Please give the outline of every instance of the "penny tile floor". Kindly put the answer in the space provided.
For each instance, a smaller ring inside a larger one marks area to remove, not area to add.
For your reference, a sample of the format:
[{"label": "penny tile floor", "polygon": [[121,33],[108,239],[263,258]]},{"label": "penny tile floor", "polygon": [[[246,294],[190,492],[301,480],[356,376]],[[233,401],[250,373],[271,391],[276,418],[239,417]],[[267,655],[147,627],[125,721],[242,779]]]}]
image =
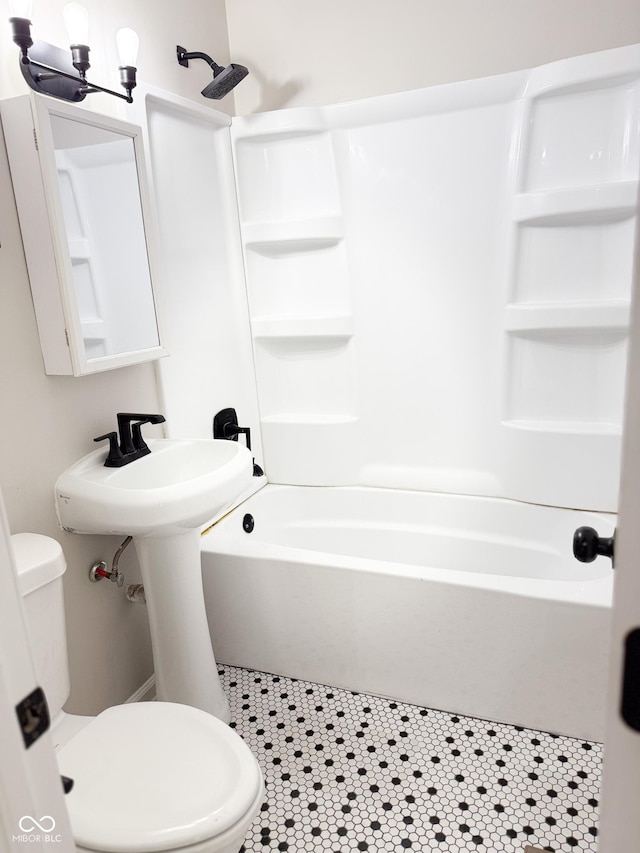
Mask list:
[{"label": "penny tile floor", "polygon": [[266,798],[241,851],[289,851],[293,853],[327,853],[424,851],[496,853],[522,853],[528,844],[549,851],[596,851],[598,802],[602,753],[602,745],[425,708],[307,682],[224,665],[220,672],[232,708],[233,726],[256,755],[265,776]]}]

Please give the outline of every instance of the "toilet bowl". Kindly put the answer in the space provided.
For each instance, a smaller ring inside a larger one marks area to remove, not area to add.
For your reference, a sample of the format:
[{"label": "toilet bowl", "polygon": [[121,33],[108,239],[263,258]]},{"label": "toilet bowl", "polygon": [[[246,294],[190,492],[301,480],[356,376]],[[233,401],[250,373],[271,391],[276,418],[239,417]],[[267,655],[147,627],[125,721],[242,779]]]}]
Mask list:
[{"label": "toilet bowl", "polygon": [[152,853],[169,850],[178,853],[237,853],[264,797],[264,784],[258,763],[242,739],[220,720],[199,709],[174,703],[152,702],[125,704],[108,708],[96,717],[78,717],[61,711],[70,689],[62,585],[66,565],[60,544],[47,536],[25,533],[11,536],[27,621],[29,639],[40,686],[45,690],[52,718],[52,733],[61,774],[75,780],[66,800],[77,850],[89,853]]}]

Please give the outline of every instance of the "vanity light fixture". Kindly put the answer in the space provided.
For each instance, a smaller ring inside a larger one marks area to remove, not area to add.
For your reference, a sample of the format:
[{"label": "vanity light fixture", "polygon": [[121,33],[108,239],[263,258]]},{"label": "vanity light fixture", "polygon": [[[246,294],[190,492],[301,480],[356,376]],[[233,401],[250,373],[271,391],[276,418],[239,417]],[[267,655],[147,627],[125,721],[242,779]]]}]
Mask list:
[{"label": "vanity light fixture", "polygon": [[88,81],[86,75],[90,67],[88,39],[89,18],[86,10],[80,3],[72,2],[64,6],[63,15],[70,39],[70,53],[44,41],[34,41],[31,36],[31,19],[32,0],[9,0],[13,39],[20,49],[20,67],[27,84],[35,91],[68,101],[77,102],[84,100],[87,94],[98,92],[109,94],[133,103],[131,92],[136,85],[136,63],[139,40],[137,34],[129,28],[119,30],[116,37],[120,62],[120,82],[126,91],[126,95],[97,85]]}]

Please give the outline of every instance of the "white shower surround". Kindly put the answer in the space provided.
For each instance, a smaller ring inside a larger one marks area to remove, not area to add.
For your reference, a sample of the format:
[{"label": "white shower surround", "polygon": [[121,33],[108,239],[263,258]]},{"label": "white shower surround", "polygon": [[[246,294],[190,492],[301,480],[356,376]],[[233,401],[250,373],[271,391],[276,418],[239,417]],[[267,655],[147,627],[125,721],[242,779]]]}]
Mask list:
[{"label": "white shower surround", "polygon": [[[510,500],[356,487],[328,488],[278,486],[269,484],[221,521],[203,539],[203,582],[215,657],[227,663],[384,696],[425,706],[592,740],[603,740],[609,650],[612,580],[609,560],[599,558],[589,566],[577,563],[571,555],[571,539],[576,526],[591,525],[605,536],[612,535],[616,516],[521,504]],[[254,518],[253,532],[244,532],[242,519],[248,512]]]},{"label": "white shower surround", "polygon": [[232,120],[232,131],[266,473],[271,482],[307,485],[366,485],[506,497],[537,503],[611,511],[616,508],[632,256],[640,160],[640,47],[634,46],[557,62],[537,69],[316,109],[285,110]]},{"label": "white shower surround", "polygon": [[[611,576],[602,559],[593,570],[571,562],[570,533],[583,522],[610,534],[613,521],[553,507],[616,511],[626,344],[640,156],[640,45],[558,62],[538,69],[324,108],[287,110],[232,120],[214,112],[153,93],[144,99],[158,206],[170,273],[159,283],[164,325],[176,348],[159,367],[171,431],[207,438],[213,412],[232,404],[252,430],[253,447],[270,483],[203,539],[203,575],[216,656],[221,660],[600,741],[608,655]],[[435,561],[427,514],[453,507],[446,550]],[[321,519],[354,540],[352,552],[314,541]],[[455,518],[468,501],[479,501],[486,531]],[[256,507],[256,533],[248,537],[241,529],[242,516]],[[229,182],[230,144],[234,147],[237,201]],[[190,186],[188,209],[175,199],[183,178]],[[547,578],[520,577],[536,560]],[[241,282],[239,252],[243,252],[249,312]],[[383,537],[386,559],[372,544],[372,536]],[[251,382],[250,339],[257,381]],[[479,563],[479,548],[495,555]],[[500,562],[509,538],[510,560]],[[240,235],[231,220],[238,209]],[[450,565],[455,551],[464,562]]]}]

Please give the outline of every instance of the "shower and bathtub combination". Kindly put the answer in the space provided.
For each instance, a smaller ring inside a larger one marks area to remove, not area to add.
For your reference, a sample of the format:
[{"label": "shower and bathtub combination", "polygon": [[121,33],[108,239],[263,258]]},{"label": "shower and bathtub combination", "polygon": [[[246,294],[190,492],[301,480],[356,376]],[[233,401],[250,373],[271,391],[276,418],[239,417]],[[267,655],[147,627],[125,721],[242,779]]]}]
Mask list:
[{"label": "shower and bathtub combination", "polygon": [[[625,365],[640,156],[640,47],[633,46],[553,63],[537,69],[327,107],[276,111],[232,120],[205,111],[148,89],[142,103],[166,263],[161,287],[170,357],[159,365],[168,421],[175,435],[210,436],[212,413],[228,405],[252,428],[252,449],[267,476],[255,479],[256,492],[202,536],[203,581],[214,647],[218,661],[378,694],[427,706],[602,741],[612,582],[610,562],[576,563],[570,550],[574,530],[586,524],[611,537],[615,526]],[[189,225],[173,203],[175,183],[202,187],[207,229],[195,205]],[[189,364],[229,367],[211,400]],[[211,282],[195,274],[197,264],[217,264]],[[185,297],[198,307],[197,319],[180,309]],[[177,276],[189,281],[188,295],[173,286]]]}]

